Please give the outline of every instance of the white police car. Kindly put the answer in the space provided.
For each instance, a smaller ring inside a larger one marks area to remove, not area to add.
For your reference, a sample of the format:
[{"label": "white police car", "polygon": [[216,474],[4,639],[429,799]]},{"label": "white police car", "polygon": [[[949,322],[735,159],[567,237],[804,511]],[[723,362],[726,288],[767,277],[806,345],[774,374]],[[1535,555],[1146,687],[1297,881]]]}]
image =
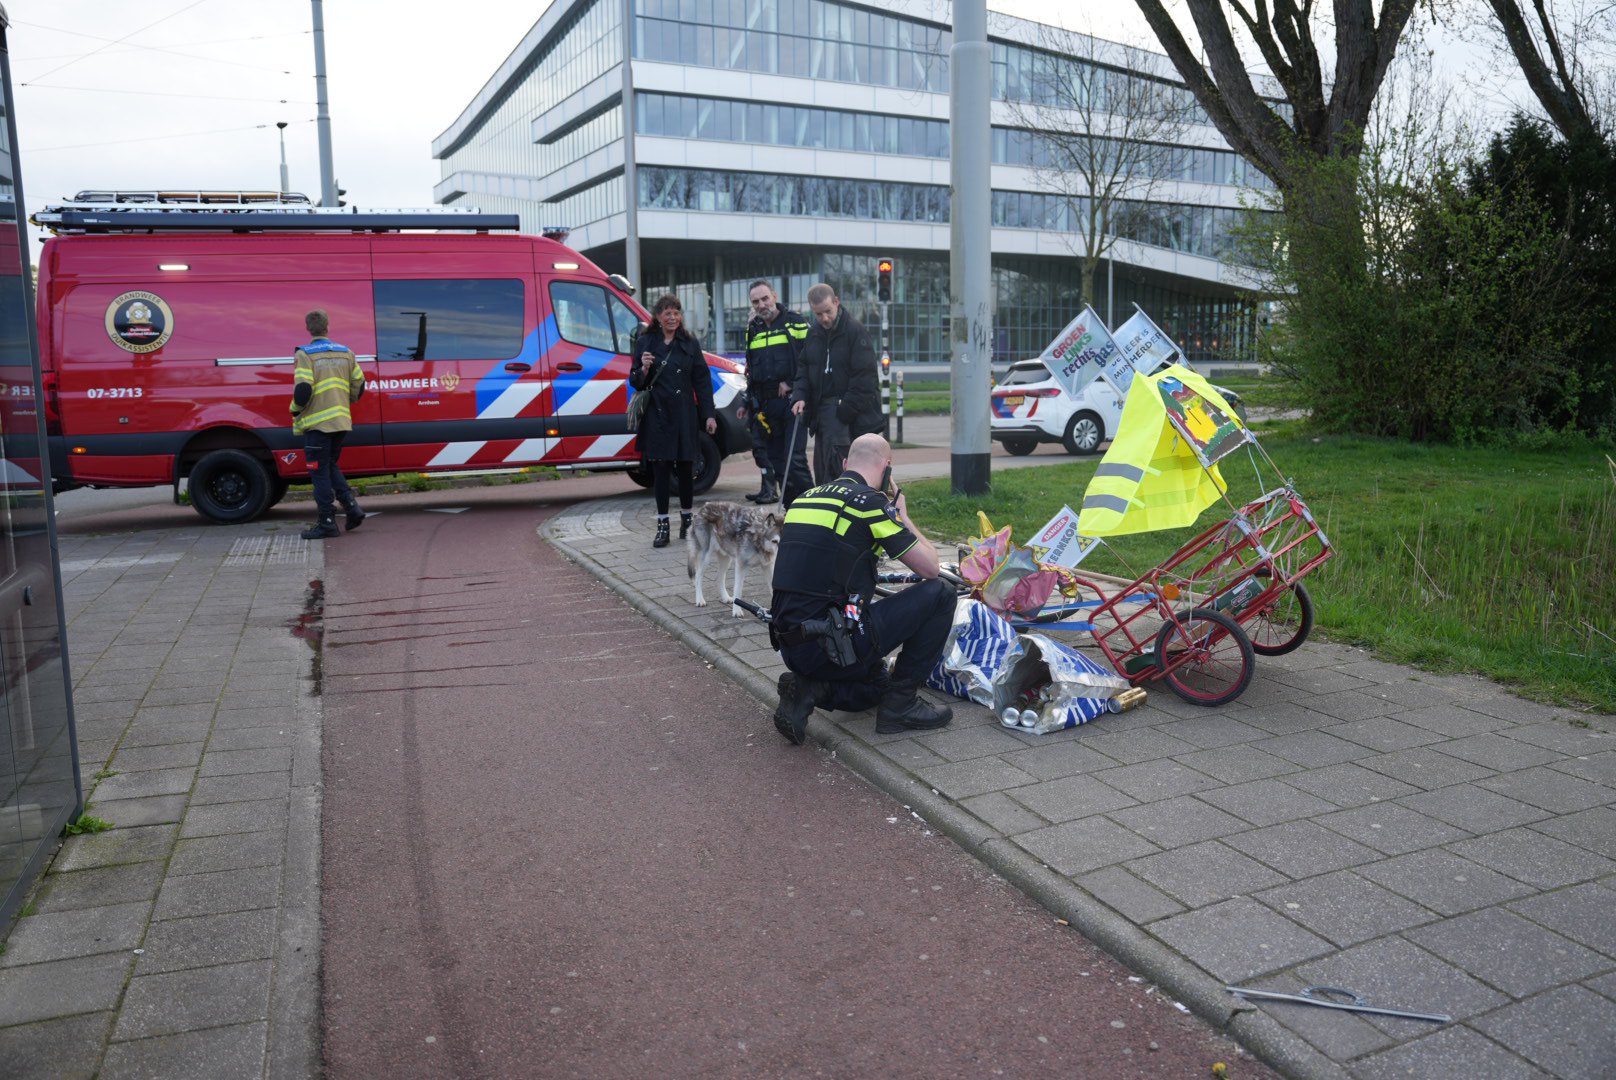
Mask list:
[{"label": "white police car", "polygon": [[[1103,442],[1114,435],[1124,401],[1105,381],[1096,378],[1075,398],[1060,386],[1040,359],[1017,361],[991,391],[991,439],[1002,443],[1010,454],[1020,456],[1032,453],[1039,443],[1060,442],[1071,455],[1097,454]],[[1245,409],[1238,394],[1213,384],[1244,421]]]}]

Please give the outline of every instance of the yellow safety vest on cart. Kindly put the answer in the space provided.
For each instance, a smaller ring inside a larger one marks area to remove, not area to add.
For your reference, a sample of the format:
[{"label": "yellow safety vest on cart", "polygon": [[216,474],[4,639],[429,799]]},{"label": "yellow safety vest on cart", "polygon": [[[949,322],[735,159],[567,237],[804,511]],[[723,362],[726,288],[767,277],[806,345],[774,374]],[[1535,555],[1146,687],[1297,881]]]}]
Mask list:
[{"label": "yellow safety vest on cart", "polygon": [[1203,378],[1184,367],[1172,366],[1154,375],[1135,374],[1116,433],[1087,490],[1079,513],[1078,532],[1086,536],[1110,536],[1179,528],[1193,524],[1204,509],[1220,499],[1227,487],[1215,465],[1203,467],[1195,452],[1170,421],[1160,385],[1164,380],[1175,380],[1233,419],[1234,411]]}]

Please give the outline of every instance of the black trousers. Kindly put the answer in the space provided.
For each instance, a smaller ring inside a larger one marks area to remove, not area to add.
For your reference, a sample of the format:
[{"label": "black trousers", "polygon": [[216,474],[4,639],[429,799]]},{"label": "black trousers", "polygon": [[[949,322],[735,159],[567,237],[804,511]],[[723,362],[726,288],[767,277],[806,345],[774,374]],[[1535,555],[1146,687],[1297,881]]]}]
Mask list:
[{"label": "black trousers", "polygon": [[651,463],[653,472],[653,490],[658,515],[667,516],[669,509],[671,478],[677,475],[679,499],[681,511],[691,511],[693,504],[693,462],[689,460],[675,461],[653,459]]},{"label": "black trousers", "polygon": [[348,431],[328,432],[310,430],[304,433],[306,463],[312,485],[319,518],[324,519],[334,517],[334,501],[340,501],[345,507],[353,502],[353,494],[338,466],[338,459]]},{"label": "black trousers", "polygon": [[869,604],[855,642],[859,662],[848,666],[833,665],[817,641],[809,641],[783,649],[781,655],[790,671],[829,684],[830,708],[846,711],[862,711],[875,706],[886,688],[881,679],[881,659],[890,652],[902,648],[892,668],[890,685],[906,688],[921,687],[942,656],[958,599],[952,586],[934,578]]}]

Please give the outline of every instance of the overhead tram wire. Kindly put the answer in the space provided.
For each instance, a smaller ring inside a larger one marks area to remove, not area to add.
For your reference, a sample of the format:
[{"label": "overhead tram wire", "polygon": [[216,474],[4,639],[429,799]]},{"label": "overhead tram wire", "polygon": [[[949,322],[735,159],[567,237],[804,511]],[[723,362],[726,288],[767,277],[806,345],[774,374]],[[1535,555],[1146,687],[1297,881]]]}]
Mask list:
[{"label": "overhead tram wire", "polygon": [[104,45],[83,55],[70,60],[36,77],[33,81],[45,78],[76,63],[102,52],[111,45],[123,43],[142,33],[208,1],[206,0],[192,0],[192,2],[183,7],[139,28],[120,38],[110,40]]},{"label": "overhead tram wire", "polygon": [[[261,123],[228,128],[150,136],[139,138],[119,140],[101,140],[89,143],[37,148],[23,147],[22,152],[27,155],[59,151],[138,143],[144,144],[167,139],[188,138],[271,128],[276,122]],[[309,117],[300,120],[290,121],[289,124],[313,123],[315,118]]]},{"label": "overhead tram wire", "polygon": [[[68,63],[100,53],[114,45],[127,45],[130,49],[167,54],[198,61],[290,76],[304,74],[286,69],[206,56],[163,46],[131,43],[124,39],[109,39],[96,35],[37,24],[23,22],[19,20],[16,25],[25,25],[37,29],[83,37],[107,43],[100,48],[89,53],[77,54]],[[188,46],[225,43],[231,41],[252,41],[260,38],[242,38],[238,39],[222,39],[217,42],[184,43]],[[297,31],[280,35],[263,35],[264,39],[287,36],[305,36],[313,31]],[[14,58],[14,63],[29,60],[48,59],[44,57]],[[18,85],[32,85],[29,81]],[[62,66],[52,70],[61,70]]]},{"label": "overhead tram wire", "polygon": [[[15,20],[16,25],[113,44],[121,44],[131,50],[175,52],[173,48],[126,42],[80,31]],[[313,30],[299,30],[280,33],[174,43],[180,49],[276,39],[286,37],[311,35]],[[19,61],[26,60],[30,62],[64,59],[74,59],[82,57],[84,53],[66,53],[62,54],[36,55],[15,58]],[[211,58],[183,53],[175,53],[189,58],[206,60]]]},{"label": "overhead tram wire", "polygon": [[[143,91],[109,87],[103,88],[67,86],[52,84],[40,85],[22,84],[32,90],[47,89],[99,93],[112,93],[122,95],[176,97],[195,100],[196,94],[173,92]],[[230,97],[208,94],[207,101],[226,101],[283,104],[314,105],[313,101],[243,97]]]}]

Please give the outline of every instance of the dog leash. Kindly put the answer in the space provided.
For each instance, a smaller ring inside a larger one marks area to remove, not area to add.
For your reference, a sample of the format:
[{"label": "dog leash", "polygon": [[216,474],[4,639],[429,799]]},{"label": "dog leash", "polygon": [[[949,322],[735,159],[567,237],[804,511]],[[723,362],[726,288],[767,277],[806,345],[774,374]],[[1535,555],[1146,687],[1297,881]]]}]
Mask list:
[{"label": "dog leash", "polygon": [[783,522],[785,509],[784,505],[787,481],[791,473],[795,455],[796,439],[799,433],[802,419],[802,413],[795,413],[790,438],[788,445],[787,461],[785,473],[780,479],[777,505],[777,518]]}]

